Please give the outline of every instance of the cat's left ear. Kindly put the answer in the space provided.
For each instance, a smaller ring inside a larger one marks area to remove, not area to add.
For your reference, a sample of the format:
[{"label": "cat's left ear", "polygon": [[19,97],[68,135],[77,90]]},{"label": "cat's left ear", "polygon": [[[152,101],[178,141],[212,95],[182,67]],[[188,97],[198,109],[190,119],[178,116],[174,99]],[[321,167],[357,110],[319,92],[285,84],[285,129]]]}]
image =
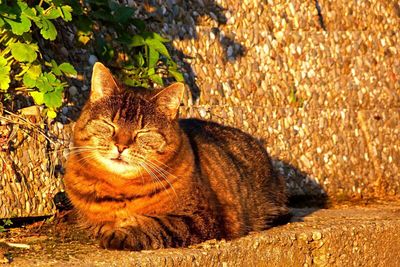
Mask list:
[{"label": "cat's left ear", "polygon": [[105,67],[102,63],[97,62],[94,64],[92,76],[91,85],[90,102],[94,102],[106,96],[111,96],[121,90],[114,79],[112,74],[109,69]]},{"label": "cat's left ear", "polygon": [[156,101],[157,105],[157,107],[161,112],[165,114],[171,119],[175,119],[177,116],[179,107],[182,100],[184,94],[185,88],[184,84],[180,82],[176,82],[162,90],[153,97]]}]

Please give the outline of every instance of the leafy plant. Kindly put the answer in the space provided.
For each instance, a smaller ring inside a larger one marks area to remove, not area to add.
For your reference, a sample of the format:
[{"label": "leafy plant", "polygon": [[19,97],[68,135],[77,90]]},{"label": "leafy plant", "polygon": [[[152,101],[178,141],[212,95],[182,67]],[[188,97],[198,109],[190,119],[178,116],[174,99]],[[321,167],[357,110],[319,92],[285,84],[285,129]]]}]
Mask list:
[{"label": "leafy plant", "polygon": [[26,1],[18,0],[10,1],[0,0],[0,100],[5,101],[13,101],[16,95],[21,94],[31,97],[36,105],[45,105],[47,117],[56,118],[58,109],[62,106],[64,89],[67,85],[67,77],[75,77],[77,73],[73,66],[67,62],[58,62],[54,59],[48,59],[48,45],[55,42],[60,29],[57,20],[63,20],[68,26],[72,23],[76,25],[78,41],[89,48],[93,48],[98,58],[112,66],[121,70],[122,79],[127,85],[148,87],[153,84],[163,84],[163,79],[171,77],[179,81],[183,81],[183,76],[179,71],[177,65],[171,58],[166,46],[168,40],[155,33],[147,31],[143,21],[134,18],[135,9],[122,5],[114,0],[102,0],[98,1],[90,0],[83,1],[77,0],[32,0]]},{"label": "leafy plant", "polygon": [[156,33],[146,31],[145,23],[133,17],[135,11],[132,7],[125,6],[113,1],[104,0],[102,1],[86,0],[87,5],[86,9],[82,9],[76,1],[70,4],[74,7],[76,16],[76,24],[78,28],[79,41],[86,45],[89,42],[93,42],[97,56],[102,60],[114,64],[114,66],[122,70],[122,78],[125,83],[132,86],[138,86],[149,87],[151,82],[156,84],[163,85],[163,81],[162,77],[173,77],[178,81],[183,81],[183,76],[178,70],[178,66],[172,59],[165,45],[169,40],[162,37]]},{"label": "leafy plant", "polygon": [[65,81],[65,76],[75,76],[77,73],[74,68],[70,63],[64,62],[59,65],[52,59],[50,63],[44,59],[43,52],[39,47],[38,43],[38,39],[53,41],[57,38],[57,31],[53,21],[58,18],[68,22],[72,20],[72,8],[68,5],[64,5],[60,0],[44,0],[31,7],[24,1],[0,1],[0,89],[3,94],[11,95],[13,90],[29,94],[37,105],[44,104],[47,108],[47,116],[53,119],[56,115],[56,110],[62,105],[63,91],[67,84]]},{"label": "leafy plant", "polygon": [[6,230],[6,227],[9,226],[11,226],[13,224],[11,220],[9,219],[4,219],[3,218],[2,223],[0,226],[0,233],[3,232],[7,231]]},{"label": "leafy plant", "polygon": [[294,105],[292,106],[302,107],[304,103],[304,99],[298,96],[297,94],[297,90],[295,86],[296,85],[292,85],[292,87],[290,89],[290,93],[288,97],[289,104]]}]

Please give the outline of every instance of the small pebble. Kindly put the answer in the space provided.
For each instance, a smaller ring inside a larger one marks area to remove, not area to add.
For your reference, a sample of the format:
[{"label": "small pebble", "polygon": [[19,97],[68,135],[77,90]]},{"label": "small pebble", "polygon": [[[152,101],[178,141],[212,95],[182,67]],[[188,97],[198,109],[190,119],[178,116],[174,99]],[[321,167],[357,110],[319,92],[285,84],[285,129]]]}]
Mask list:
[{"label": "small pebble", "polygon": [[90,55],[88,61],[88,62],[90,65],[94,65],[98,60],[98,58],[94,55]]},{"label": "small pebble", "polygon": [[71,86],[70,88],[69,86],[68,92],[69,90],[69,94],[72,96],[75,96],[78,92],[77,88],[75,86]]}]

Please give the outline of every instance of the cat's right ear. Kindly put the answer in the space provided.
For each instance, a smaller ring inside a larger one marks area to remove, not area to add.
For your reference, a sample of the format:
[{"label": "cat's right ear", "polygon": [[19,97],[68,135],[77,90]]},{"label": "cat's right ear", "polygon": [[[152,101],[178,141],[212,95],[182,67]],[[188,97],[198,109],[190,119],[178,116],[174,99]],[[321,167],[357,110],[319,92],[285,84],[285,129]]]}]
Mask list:
[{"label": "cat's right ear", "polygon": [[91,83],[90,101],[93,102],[97,101],[103,97],[110,96],[114,94],[120,90],[109,69],[105,67],[102,63],[97,62],[94,64]]}]

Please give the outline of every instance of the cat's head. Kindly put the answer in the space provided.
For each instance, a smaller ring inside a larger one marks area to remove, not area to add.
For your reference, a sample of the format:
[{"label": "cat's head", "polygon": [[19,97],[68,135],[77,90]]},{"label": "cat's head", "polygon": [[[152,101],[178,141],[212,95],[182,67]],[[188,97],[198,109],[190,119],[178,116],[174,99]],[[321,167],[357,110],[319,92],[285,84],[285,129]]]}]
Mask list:
[{"label": "cat's head", "polygon": [[167,161],[173,159],[178,150],[181,143],[181,132],[179,128],[177,118],[179,106],[184,92],[184,85],[180,83],[175,83],[161,90],[152,90],[137,88],[126,89],[117,83],[108,69],[100,63],[96,63],[93,70],[91,90],[90,96],[75,126],[74,133],[74,149],[79,155],[79,160],[86,164],[115,173],[127,178],[135,177],[144,171],[155,169],[155,166],[161,166]]}]

